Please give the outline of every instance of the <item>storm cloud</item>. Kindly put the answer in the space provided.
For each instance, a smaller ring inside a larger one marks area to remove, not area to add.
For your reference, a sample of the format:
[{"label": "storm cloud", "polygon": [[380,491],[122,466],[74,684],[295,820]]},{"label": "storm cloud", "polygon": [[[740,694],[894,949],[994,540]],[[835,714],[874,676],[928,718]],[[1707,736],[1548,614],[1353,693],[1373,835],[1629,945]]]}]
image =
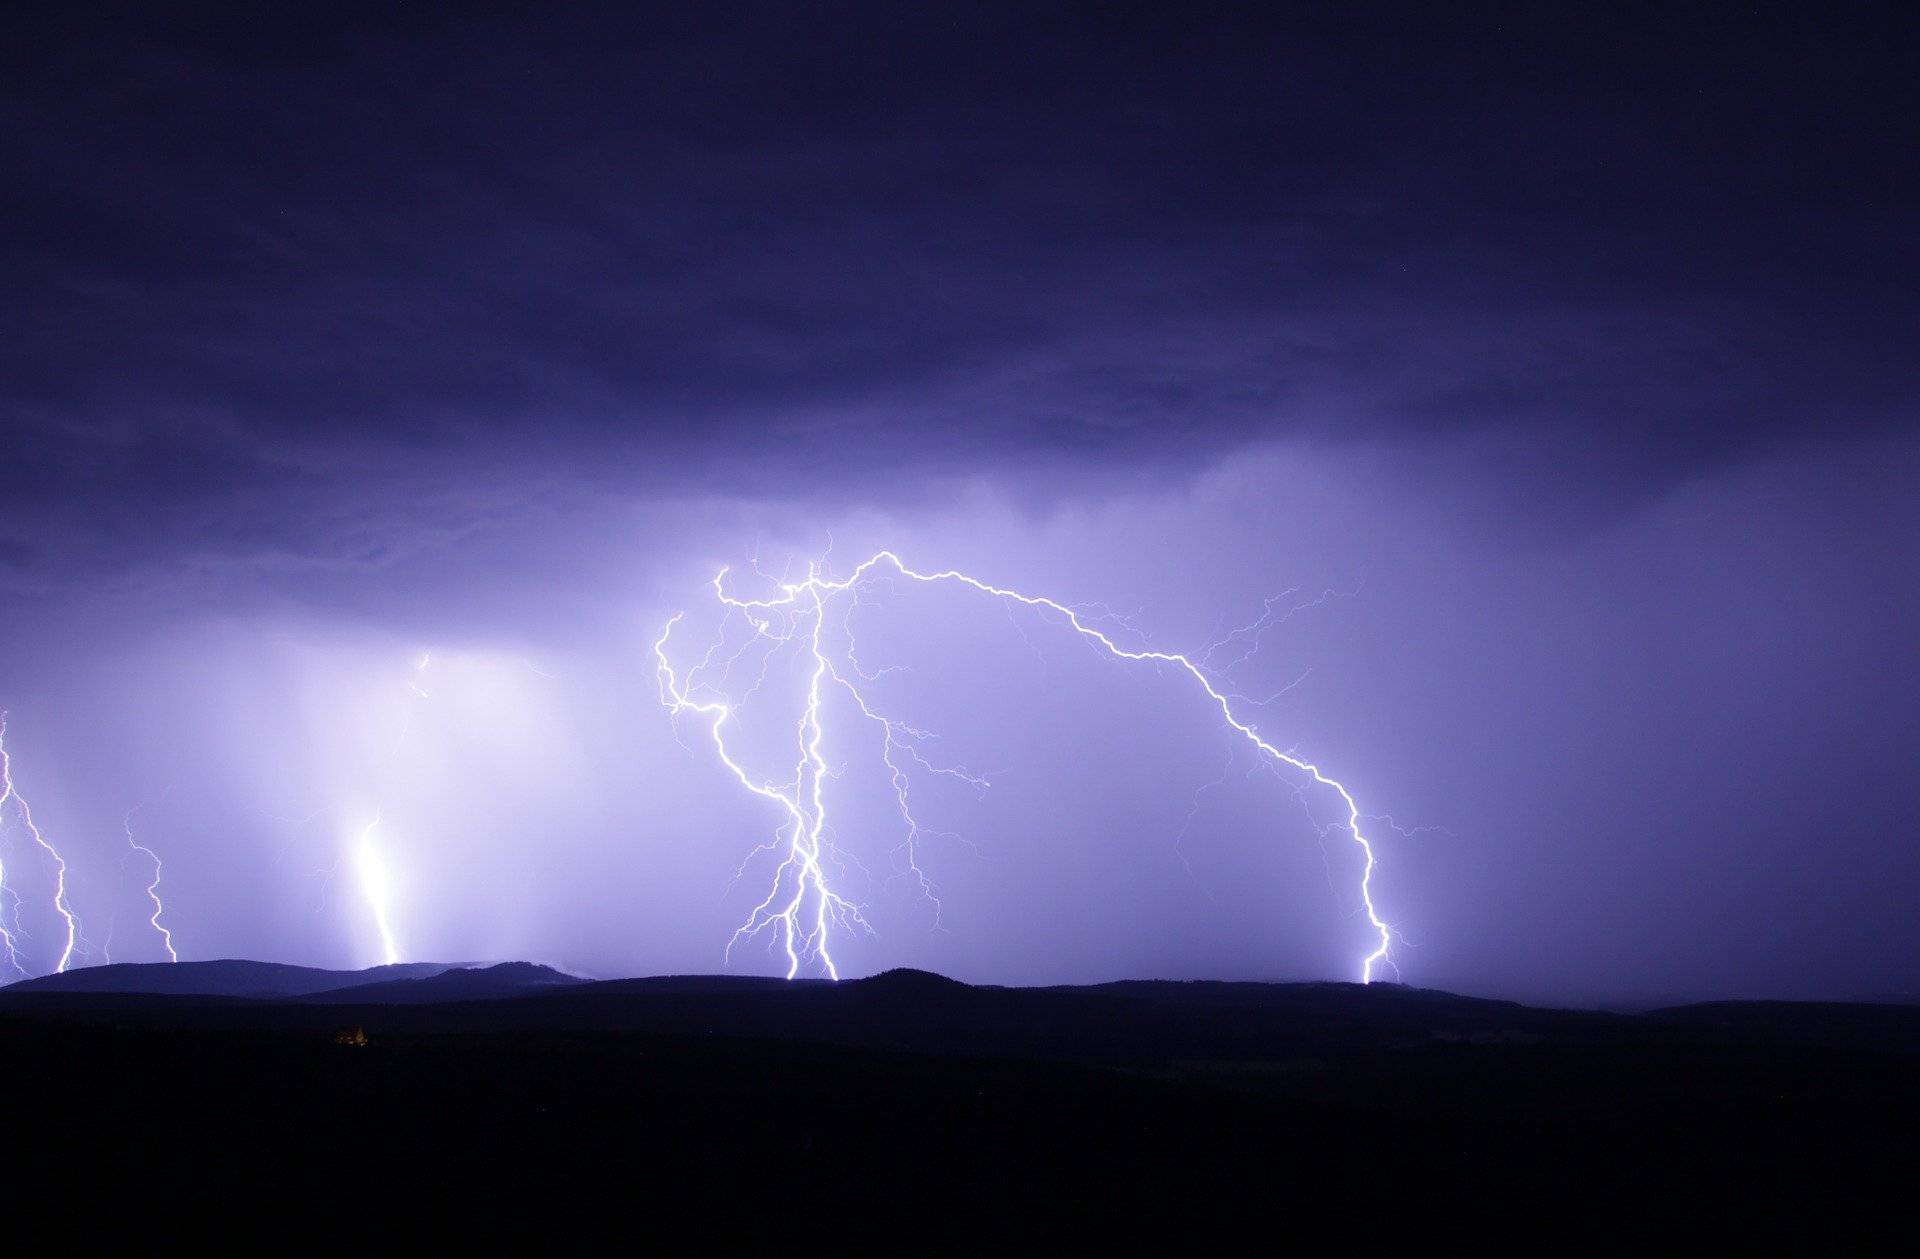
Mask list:
[{"label": "storm cloud", "polygon": [[[14,713],[9,745],[103,886],[134,804],[166,850],[194,950],[347,961],[365,940],[324,888],[357,787],[384,772],[411,660],[438,652],[453,712],[419,727],[406,794],[418,830],[422,948],[546,957],[605,972],[712,966],[738,911],[729,876],[765,822],[679,746],[654,694],[646,643],[724,564],[893,548],[1064,598],[1127,608],[1156,643],[1201,645],[1285,587],[1342,592],[1274,634],[1243,683],[1270,691],[1308,677],[1275,716],[1411,833],[1389,841],[1381,877],[1414,981],[1554,997],[1656,992],[1848,992],[1913,983],[1915,611],[1916,166],[1907,123],[1911,31],[1891,7],[1783,14],[1524,5],[1465,14],[1415,6],[914,8],[721,5],[670,11],[528,8],[24,15],[0,54],[0,136],[9,175],[0,318],[0,704]],[[915,960],[977,978],[1330,973],[1345,963],[1349,905],[1285,790],[1250,787],[1205,730],[1164,693],[1055,661],[1058,711],[1103,713],[1097,747],[1136,800],[1032,710],[977,714],[960,694],[999,667],[1001,612],[953,607],[972,644],[916,666],[947,681],[919,698],[1014,777],[1007,804],[948,803],[994,860],[951,854],[951,937],[904,918],[863,961]],[[1249,885],[1286,887],[1271,923],[1212,899]]]}]

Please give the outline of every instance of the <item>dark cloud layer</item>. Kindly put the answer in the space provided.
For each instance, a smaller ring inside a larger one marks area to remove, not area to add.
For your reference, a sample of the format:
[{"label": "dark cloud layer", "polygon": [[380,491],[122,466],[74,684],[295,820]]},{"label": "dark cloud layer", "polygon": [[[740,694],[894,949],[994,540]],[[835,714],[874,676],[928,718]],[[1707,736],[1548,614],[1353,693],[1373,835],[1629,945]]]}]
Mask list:
[{"label": "dark cloud layer", "polygon": [[[153,954],[125,821],[166,855],[170,910],[188,956],[247,954],[344,965],[377,955],[348,855],[370,816],[384,818],[409,948],[425,957],[537,956],[603,973],[707,970],[759,892],[732,879],[769,820],[658,705],[649,647],[670,615],[688,609],[687,654],[716,568],[887,548],[1066,600],[1107,602],[1161,647],[1199,646],[1285,588],[1340,591],[1276,629],[1226,681],[1263,705],[1262,728],[1337,770],[1380,813],[1378,890],[1412,981],[1523,996],[1842,995],[1912,988],[1919,951],[1914,621],[1920,616],[1920,456],[1911,17],[1899,8],[1573,5],[889,6],[254,6],[9,14],[0,47],[0,698],[24,791],[67,848],[81,914],[124,958]],[[1348,975],[1356,953],[1353,847],[1329,840],[1169,677],[1088,659],[1047,620],[959,596],[877,591],[857,615],[885,699],[996,786],[927,794],[927,823],[968,837],[928,856],[948,897],[945,934],[885,873],[898,822],[850,724],[834,728],[836,834],[871,867],[876,935],[847,941],[850,968],[916,963],[979,979]],[[48,940],[47,867],[0,818],[0,843],[36,950]],[[784,750],[780,686],[752,701]]]},{"label": "dark cloud layer", "polygon": [[[1411,443],[1490,433],[1524,481],[1544,470],[1581,489],[1520,497],[1526,507],[1607,509],[1764,445],[1910,423],[1916,172],[1904,122],[1906,25],[1891,7],[1783,14],[1520,5],[1457,15],[1429,6],[1324,5],[1117,12],[1106,7],[574,9],[231,11],[16,17],[0,97],[9,179],[4,352],[8,570],[164,556],[173,548],[254,552],[283,532],[346,557],[375,542],[324,533],[327,504],[374,501],[396,481],[454,498],[467,486],[584,475],[645,494],[674,486],[779,496],[802,467],[844,482],[885,474],[1034,474],[1184,475],[1238,445],[1280,436]],[[51,512],[69,541],[40,537]]]}]

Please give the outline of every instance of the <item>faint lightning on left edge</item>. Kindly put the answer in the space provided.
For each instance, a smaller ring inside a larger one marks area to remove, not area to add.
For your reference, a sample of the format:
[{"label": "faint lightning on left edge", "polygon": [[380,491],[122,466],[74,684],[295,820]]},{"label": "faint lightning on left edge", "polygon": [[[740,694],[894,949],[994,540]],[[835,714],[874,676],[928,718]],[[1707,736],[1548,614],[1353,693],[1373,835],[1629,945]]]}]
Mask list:
[{"label": "faint lightning on left edge", "polygon": [[[5,748],[6,714],[0,711],[0,809],[10,801],[16,806],[20,819],[33,840],[53,861],[55,870],[54,907],[64,923],[65,938],[55,969],[58,974],[68,970],[81,939],[78,919],[67,899],[67,864],[61,853],[46,837],[34,821],[30,806],[14,785],[10,755]],[[7,927],[4,918],[0,918],[0,952],[7,964],[23,975],[27,973],[20,960],[18,949],[17,899],[6,886],[4,868],[0,866],[0,890],[12,901],[16,916],[14,928]]]}]

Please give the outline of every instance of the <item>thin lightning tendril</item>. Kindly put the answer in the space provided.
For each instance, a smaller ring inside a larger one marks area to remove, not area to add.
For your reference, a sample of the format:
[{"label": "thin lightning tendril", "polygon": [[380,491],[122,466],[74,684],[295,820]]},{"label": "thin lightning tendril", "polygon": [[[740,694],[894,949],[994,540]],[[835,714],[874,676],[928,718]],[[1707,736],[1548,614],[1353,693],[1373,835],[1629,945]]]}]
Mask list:
[{"label": "thin lightning tendril", "polygon": [[[918,863],[916,845],[923,832],[908,805],[906,772],[895,756],[903,753],[921,766],[985,787],[985,779],[928,764],[917,749],[925,734],[876,712],[846,675],[834,667],[823,645],[829,600],[848,592],[857,601],[861,584],[884,568],[919,584],[957,584],[1004,602],[1054,614],[1091,646],[1116,659],[1174,667],[1196,683],[1229,727],[1276,767],[1286,767],[1337,796],[1344,809],[1344,822],[1335,824],[1360,848],[1363,860],[1358,896],[1378,944],[1359,962],[1362,983],[1372,982],[1376,966],[1391,966],[1392,927],[1380,916],[1371,891],[1377,853],[1362,827],[1363,816],[1349,789],[1311,762],[1268,741],[1234,706],[1239,696],[1216,685],[1206,666],[1211,652],[1197,660],[1181,653],[1123,648],[1089,618],[1131,624],[1098,604],[1080,608],[994,585],[954,569],[928,573],[911,569],[892,551],[880,551],[836,581],[811,564],[803,582],[779,581],[779,595],[761,600],[728,594],[725,568],[712,581],[715,597],[727,610],[743,614],[757,638],[773,639],[768,658],[783,643],[800,642],[810,658],[808,689],[796,733],[799,751],[793,776],[784,782],[762,782],[745,768],[728,745],[727,734],[739,705],[698,680],[722,645],[717,641],[682,679],[666,653],[670,637],[685,614],[675,614],[654,644],[662,701],[675,716],[690,712],[709,717],[711,741],[722,763],[746,789],[781,806],[786,818],[774,839],[754,852],[785,850],[768,897],[756,906],[729,942],[727,954],[742,941],[776,927],[787,958],[790,979],[806,964],[817,964],[831,979],[840,977],[828,943],[829,925],[868,927],[858,908],[831,889],[823,861],[827,831],[824,782],[828,775],[821,712],[823,683],[833,682],[851,692],[859,709],[883,731],[883,756],[908,834],[903,847],[910,872],[931,898],[933,887]],[[1276,613],[1274,603],[1271,599],[1262,617],[1222,641],[1252,640],[1233,664],[1257,650],[1261,633],[1307,604]],[[860,668],[847,647],[850,672],[867,681],[880,675]]]},{"label": "thin lightning tendril", "polygon": [[153,863],[152,879],[145,890],[152,907],[149,923],[160,936],[170,962],[178,963],[179,957],[174,945],[171,930],[161,922],[165,907],[159,892],[162,879],[163,866],[160,857],[152,848],[137,841],[132,828],[133,811],[128,811],[123,820],[123,826],[128,844],[132,850],[145,856]]},{"label": "thin lightning tendril", "polygon": [[17,946],[19,897],[6,885],[6,871],[4,861],[0,859],[0,954],[9,969],[24,977],[30,974],[21,963]]},{"label": "thin lightning tendril", "polygon": [[[45,836],[34,821],[30,807],[13,782],[10,757],[5,747],[6,715],[0,712],[0,808],[10,801],[14,803],[22,823],[33,840],[53,861],[55,870],[54,908],[64,922],[65,939],[56,966],[56,973],[64,973],[69,967],[81,941],[78,919],[67,899],[67,863],[59,851]],[[13,907],[15,925],[11,930],[0,922],[0,950],[11,967],[25,974],[16,945],[18,901],[9,888],[7,893]],[[0,888],[5,888],[4,869],[0,869]]]}]

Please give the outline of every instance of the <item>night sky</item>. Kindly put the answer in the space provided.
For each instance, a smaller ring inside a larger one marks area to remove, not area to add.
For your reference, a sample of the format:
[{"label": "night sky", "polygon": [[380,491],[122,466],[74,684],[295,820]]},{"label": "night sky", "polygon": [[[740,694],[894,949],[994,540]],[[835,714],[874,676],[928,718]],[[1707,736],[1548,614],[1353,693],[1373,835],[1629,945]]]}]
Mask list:
[{"label": "night sky", "polygon": [[[91,961],[159,957],[131,830],[164,858],[167,921],[183,954],[365,966],[381,955],[352,843],[378,815],[403,955],[444,960],[528,957],[599,975],[710,971],[767,884],[748,856],[779,820],[715,761],[704,723],[661,707],[651,644],[676,611],[711,630],[713,573],[847,568],[878,549],[1071,604],[1102,604],[1129,645],[1196,652],[1273,605],[1287,613],[1221,681],[1258,708],[1261,732],[1334,773],[1381,824],[1374,889],[1408,983],[1559,1001],[1888,994],[1918,986],[1920,605],[1920,214],[1911,17],[1898,6],[1369,6],[709,6],[426,13],[413,6],[10,14],[1,44],[0,691],[15,784],[65,858]],[[1167,671],[1100,658],[1047,616],[894,582],[853,613],[876,697],[993,786],[933,777],[917,798],[940,917],[899,872],[893,818],[855,713],[828,734],[844,886],[873,924],[836,948],[848,974],[907,964],[997,983],[1158,976],[1349,979],[1367,945],[1353,852],[1325,798],[1268,769]],[[8,805],[0,841],[29,973],[52,967],[51,874]],[[750,941],[732,969],[780,974],[778,951]],[[774,724],[794,694],[776,669],[758,714]]]}]

